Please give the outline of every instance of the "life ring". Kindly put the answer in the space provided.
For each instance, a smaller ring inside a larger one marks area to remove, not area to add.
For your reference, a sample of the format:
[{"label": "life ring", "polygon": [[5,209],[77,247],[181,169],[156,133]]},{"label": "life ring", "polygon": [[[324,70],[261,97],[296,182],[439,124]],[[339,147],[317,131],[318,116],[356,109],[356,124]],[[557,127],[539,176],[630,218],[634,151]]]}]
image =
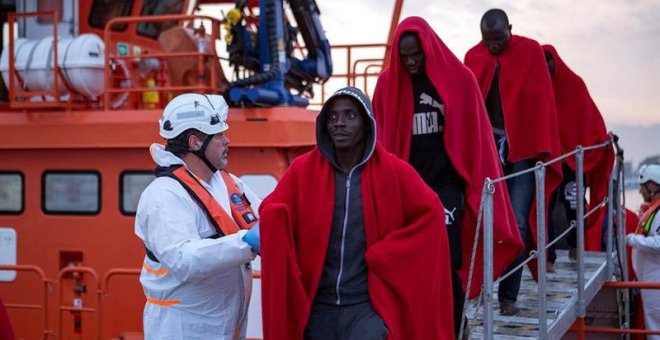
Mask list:
[{"label": "life ring", "polygon": [[[117,87],[126,89],[131,87],[131,79],[130,72],[125,60],[121,59],[117,59],[112,62],[112,70],[111,75],[113,86],[113,88],[118,88]],[[129,96],[129,92],[123,91],[111,95],[110,104],[111,109],[118,109],[123,106],[126,102]]]}]

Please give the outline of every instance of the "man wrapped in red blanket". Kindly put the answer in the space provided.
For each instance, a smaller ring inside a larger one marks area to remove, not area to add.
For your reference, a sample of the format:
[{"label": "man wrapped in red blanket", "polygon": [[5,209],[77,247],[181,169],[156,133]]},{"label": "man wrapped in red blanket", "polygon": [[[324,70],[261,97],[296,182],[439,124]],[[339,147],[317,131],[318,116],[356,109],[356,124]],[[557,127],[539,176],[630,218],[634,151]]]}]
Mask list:
[{"label": "man wrapped in red blanket", "polygon": [[[424,180],[438,195],[445,209],[445,221],[450,242],[454,302],[455,332],[460,326],[465,292],[476,232],[477,217],[483,191],[484,180],[488,177],[492,179],[503,176],[493,138],[493,133],[479,88],[473,74],[449,49],[423,18],[409,17],[402,21],[396,30],[390,55],[390,64],[379,77],[373,102],[378,128],[378,139],[386,149],[412,165]],[[493,267],[496,278],[518,255],[522,249],[522,243],[504,181],[496,184],[493,200],[494,204],[494,252]],[[473,297],[478,296],[483,280],[483,248],[480,243],[475,257],[474,276],[468,296]]]},{"label": "man wrapped in red blanket", "polygon": [[338,91],[326,102],[317,119],[317,147],[294,161],[273,192],[261,203],[262,297],[264,338],[277,340],[316,339],[449,339],[454,338],[448,239],[443,220],[443,208],[437,196],[408,164],[383,149],[376,141],[377,133],[370,102],[362,92],[353,88],[345,88]]},{"label": "man wrapped in red blanket", "polygon": [[[500,9],[491,9],[484,14],[481,21],[482,41],[467,52],[464,64],[473,71],[479,84],[493,130],[496,144],[505,175],[513,174],[532,168],[539,161],[548,161],[558,156],[560,152],[555,103],[551,81],[541,46],[534,40],[511,34],[511,26],[505,12]],[[507,180],[507,186],[518,226],[523,242],[527,243],[527,251],[535,248],[537,232],[546,233],[546,229],[537,231],[535,202],[535,188],[534,173],[528,172]],[[514,315],[520,311],[515,305],[519,289],[522,272],[522,268],[501,282],[498,292],[501,313],[505,315]],[[550,195],[561,179],[561,167],[559,163],[555,163],[547,169],[545,181],[545,208],[549,200]],[[524,253],[508,267],[513,269],[526,258],[528,254]]]},{"label": "man wrapped in red blanket", "polygon": [[[602,143],[609,139],[604,120],[581,77],[574,73],[562,59],[554,47],[550,45],[542,45],[553,83],[562,153],[572,152],[577,146],[589,146]],[[600,203],[607,196],[608,184],[614,161],[613,145],[609,147],[585,151],[583,167],[585,183],[590,189],[590,205],[594,206]],[[563,167],[564,178],[556,192],[564,206],[568,221],[576,220],[576,202],[577,196],[575,180],[577,167],[575,157],[570,157],[565,160]],[[599,213],[589,219],[585,235],[585,249],[589,251],[603,251],[602,232],[602,224],[597,223],[605,212],[605,208],[601,208]],[[577,240],[574,230],[566,238],[571,247],[575,248]],[[549,259],[554,262],[552,252]],[[555,225],[551,222],[550,227]]]}]

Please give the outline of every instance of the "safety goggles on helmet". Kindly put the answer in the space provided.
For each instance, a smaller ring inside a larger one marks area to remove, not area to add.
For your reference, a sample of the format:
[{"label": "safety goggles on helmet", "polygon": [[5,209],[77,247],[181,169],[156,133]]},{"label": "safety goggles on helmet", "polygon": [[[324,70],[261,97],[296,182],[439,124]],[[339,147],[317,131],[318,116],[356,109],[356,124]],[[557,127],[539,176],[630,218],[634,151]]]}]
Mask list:
[{"label": "safety goggles on helmet", "polygon": [[214,135],[229,129],[226,122],[228,111],[228,105],[222,96],[218,95],[205,95],[190,93],[179,95],[169,102],[163,111],[163,115],[159,121],[160,135],[166,139],[171,139],[176,137],[186,130],[192,128],[200,131],[208,135]]},{"label": "safety goggles on helmet", "polygon": [[656,164],[648,164],[641,167],[639,173],[638,183],[643,184],[651,181],[659,185],[660,185],[660,165]]}]

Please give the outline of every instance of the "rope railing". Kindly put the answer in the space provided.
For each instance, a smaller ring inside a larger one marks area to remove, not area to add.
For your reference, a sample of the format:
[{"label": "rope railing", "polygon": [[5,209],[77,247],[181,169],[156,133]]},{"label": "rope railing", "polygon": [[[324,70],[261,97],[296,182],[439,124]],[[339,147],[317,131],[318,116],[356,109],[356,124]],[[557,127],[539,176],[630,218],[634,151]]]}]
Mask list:
[{"label": "rope railing", "polygon": [[566,230],[556,237],[550,242],[546,245],[546,249],[548,249],[552,246],[556,244],[558,242],[564,237],[572,230],[576,229],[576,223],[575,221],[571,221],[569,225],[566,229]]},{"label": "rope railing", "polygon": [[[464,320],[466,316],[466,307],[468,302],[469,292],[471,291],[474,268],[475,264],[474,260],[476,257],[481,226],[482,216],[483,218],[484,205],[480,203],[479,210],[477,216],[477,223],[475,233],[475,238],[472,249],[471,254],[471,259],[470,266],[468,272],[468,278],[466,286],[466,294],[465,294],[462,313],[461,320]],[[494,192],[494,185],[490,179],[486,177],[482,191],[482,202],[486,196],[488,191]],[[458,339],[462,339],[465,330],[465,326],[463,322],[461,322]]]},{"label": "rope railing", "polygon": [[584,217],[585,219],[589,217],[593,214],[598,210],[604,207],[608,202],[608,198],[606,198],[598,204],[592,208],[586,213]]},{"label": "rope railing", "polygon": [[[507,278],[519,269],[523,268],[527,264],[538,257],[538,250],[529,250],[529,257],[525,259],[522,263],[506,273],[501,276],[494,282],[495,284],[499,283]],[[568,227],[561,234],[557,236],[550,242],[545,246],[546,250],[557,243],[571,231],[571,230],[576,229],[576,221],[571,221]],[[602,202],[590,210],[583,218],[587,218],[601,208],[607,203],[607,199],[604,199]]]}]

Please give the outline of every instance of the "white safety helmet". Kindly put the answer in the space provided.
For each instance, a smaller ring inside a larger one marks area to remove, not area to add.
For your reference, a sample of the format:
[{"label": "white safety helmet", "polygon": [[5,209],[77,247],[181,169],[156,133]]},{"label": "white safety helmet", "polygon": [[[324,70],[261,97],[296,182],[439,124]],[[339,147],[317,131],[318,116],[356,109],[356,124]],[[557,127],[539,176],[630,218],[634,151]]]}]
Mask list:
[{"label": "white safety helmet", "polygon": [[228,105],[222,96],[218,95],[205,95],[193,93],[186,93],[176,97],[168,103],[163,112],[163,115],[159,121],[160,135],[166,139],[172,139],[176,137],[186,130],[192,128],[200,131],[208,135],[214,135],[228,129],[227,123]]},{"label": "white safety helmet", "polygon": [[660,186],[660,165],[656,164],[648,164],[641,167],[639,173],[638,184],[642,184],[646,183],[650,181],[654,182]]}]

